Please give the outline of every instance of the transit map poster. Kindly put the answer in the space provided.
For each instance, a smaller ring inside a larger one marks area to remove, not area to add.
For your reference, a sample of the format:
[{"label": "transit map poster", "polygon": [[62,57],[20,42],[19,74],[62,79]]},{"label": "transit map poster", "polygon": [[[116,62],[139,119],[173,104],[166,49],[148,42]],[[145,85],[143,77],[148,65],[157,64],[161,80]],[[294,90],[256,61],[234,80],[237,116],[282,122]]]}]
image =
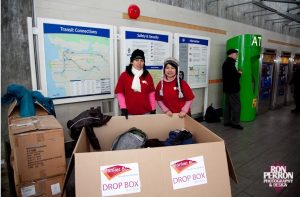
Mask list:
[{"label": "transit map poster", "polygon": [[39,63],[39,75],[41,86],[41,90],[45,96],[52,98],[56,104],[62,103],[66,103],[100,99],[113,98],[114,79],[113,54],[113,26],[98,24],[58,20],[52,19],[38,18]]}]

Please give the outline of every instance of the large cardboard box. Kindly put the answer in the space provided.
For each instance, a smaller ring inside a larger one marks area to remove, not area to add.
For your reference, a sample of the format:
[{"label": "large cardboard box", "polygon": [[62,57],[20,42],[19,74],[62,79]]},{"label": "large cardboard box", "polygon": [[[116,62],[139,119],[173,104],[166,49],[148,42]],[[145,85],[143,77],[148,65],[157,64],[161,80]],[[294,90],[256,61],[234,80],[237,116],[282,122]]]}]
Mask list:
[{"label": "large cardboard box", "polygon": [[12,119],[9,125],[9,136],[12,149],[12,166],[14,170],[15,185],[25,182],[63,174],[66,172],[66,166],[64,146],[64,136],[63,129],[59,122],[51,115],[45,116],[36,116],[24,118],[18,118]]},{"label": "large cardboard box", "polygon": [[61,176],[57,176],[38,180],[30,182],[23,183],[19,185],[16,186],[17,197],[21,197],[39,196],[56,197],[60,197],[62,193],[63,183],[64,179],[64,175],[59,175]]},{"label": "large cardboard box", "polygon": [[[120,116],[113,117],[107,124],[94,130],[100,142],[102,148],[102,152],[94,152],[89,144],[85,132],[82,132],[74,150],[75,170],[75,184],[77,197],[109,196],[118,195],[150,197],[158,196],[165,197],[169,196],[176,197],[180,197],[185,196],[192,197],[196,196],[223,197],[231,196],[229,173],[236,182],[236,178],[230,158],[227,153],[224,142],[221,138],[199,123],[189,117],[182,119],[178,118],[176,114],[171,118],[163,114],[155,115],[129,116],[128,120]],[[149,139],[156,138],[163,140],[167,139],[169,132],[172,130],[184,128],[192,133],[194,138],[197,142],[197,144],[128,150],[110,151],[113,140],[119,135],[132,127],[136,127],[147,133]],[[70,172],[71,166],[69,166],[68,174]]]}]

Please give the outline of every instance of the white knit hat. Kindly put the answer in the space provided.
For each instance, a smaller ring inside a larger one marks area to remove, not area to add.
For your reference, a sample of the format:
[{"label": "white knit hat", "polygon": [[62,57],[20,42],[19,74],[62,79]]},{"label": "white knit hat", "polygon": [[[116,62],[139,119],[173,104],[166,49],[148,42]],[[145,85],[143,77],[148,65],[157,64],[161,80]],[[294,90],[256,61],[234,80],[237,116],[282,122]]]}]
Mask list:
[{"label": "white knit hat", "polygon": [[160,96],[163,96],[163,87],[164,71],[167,64],[169,64],[173,66],[176,70],[177,77],[178,91],[179,91],[178,96],[179,98],[183,98],[183,94],[181,90],[179,75],[179,64],[178,60],[172,57],[168,57],[170,58],[165,59],[164,64],[162,71],[162,78],[161,83]]}]

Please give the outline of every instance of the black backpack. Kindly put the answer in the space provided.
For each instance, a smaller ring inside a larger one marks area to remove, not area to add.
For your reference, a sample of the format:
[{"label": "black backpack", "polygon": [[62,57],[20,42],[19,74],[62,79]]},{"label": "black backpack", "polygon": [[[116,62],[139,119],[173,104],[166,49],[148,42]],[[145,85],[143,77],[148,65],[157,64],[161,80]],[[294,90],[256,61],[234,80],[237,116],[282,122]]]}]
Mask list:
[{"label": "black backpack", "polygon": [[214,104],[212,104],[208,107],[207,107],[205,115],[205,117],[204,117],[206,122],[210,123],[219,122],[221,121],[219,115],[214,107],[212,105]]}]

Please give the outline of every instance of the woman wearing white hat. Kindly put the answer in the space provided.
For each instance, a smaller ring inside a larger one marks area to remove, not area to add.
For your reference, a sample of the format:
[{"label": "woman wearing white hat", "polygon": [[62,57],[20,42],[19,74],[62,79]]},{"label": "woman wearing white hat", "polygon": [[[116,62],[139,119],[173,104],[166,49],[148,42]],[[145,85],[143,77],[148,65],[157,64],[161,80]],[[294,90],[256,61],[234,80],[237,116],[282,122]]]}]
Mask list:
[{"label": "woman wearing white hat", "polygon": [[191,115],[190,107],[194,98],[194,95],[192,91],[187,82],[179,78],[179,63],[175,58],[171,57],[164,60],[163,74],[163,78],[158,84],[156,88],[155,97],[157,101],[158,105],[159,105],[163,112],[169,116],[173,116],[173,113],[177,113],[181,119],[187,115]]}]

